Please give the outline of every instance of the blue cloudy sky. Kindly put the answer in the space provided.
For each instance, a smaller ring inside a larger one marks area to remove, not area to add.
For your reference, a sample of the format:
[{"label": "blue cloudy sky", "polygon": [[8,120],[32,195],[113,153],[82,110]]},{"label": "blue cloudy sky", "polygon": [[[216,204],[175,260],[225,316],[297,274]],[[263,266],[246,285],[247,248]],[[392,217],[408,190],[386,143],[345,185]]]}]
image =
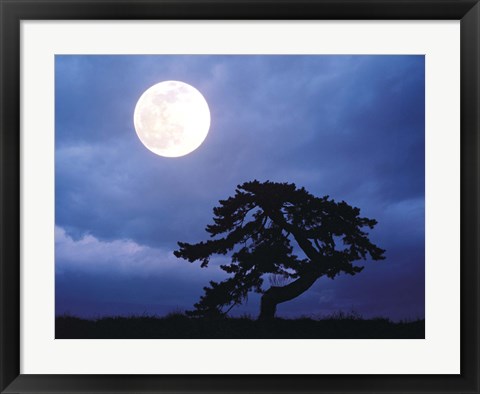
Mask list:
[{"label": "blue cloudy sky", "polygon": [[[318,196],[327,195],[360,208],[363,216],[377,219],[379,223],[371,233],[371,239],[386,251],[386,261],[366,262],[364,271],[355,276],[342,275],[334,279],[322,278],[299,298],[279,306],[278,315],[292,317],[301,315],[320,316],[342,311],[355,311],[367,317],[384,316],[396,319],[424,317],[424,99],[424,56],[68,56],[56,56],[55,60],[56,312],[91,317],[106,315],[153,314],[162,315],[172,311],[191,309],[210,279],[219,280],[226,275],[217,268],[227,257],[216,258],[208,269],[176,258],[172,254],[178,240],[193,243],[209,238],[203,228],[212,221],[212,209],[218,201],[232,195],[237,185],[253,179],[295,183]],[[163,158],[147,150],[138,139],[133,124],[133,113],[137,100],[148,87],[165,80],[179,80],[196,87],[208,102],[211,113],[211,128],[205,142],[191,154],[177,158]],[[252,295],[246,305],[236,310],[234,314],[258,314],[258,297]]]}]

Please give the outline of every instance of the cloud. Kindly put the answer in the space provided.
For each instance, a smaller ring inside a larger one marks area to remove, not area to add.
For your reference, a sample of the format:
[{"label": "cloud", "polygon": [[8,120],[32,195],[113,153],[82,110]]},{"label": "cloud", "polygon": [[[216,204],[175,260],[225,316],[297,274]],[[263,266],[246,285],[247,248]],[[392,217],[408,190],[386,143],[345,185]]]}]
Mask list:
[{"label": "cloud", "polygon": [[89,233],[76,240],[69,236],[63,228],[55,226],[55,243],[56,271],[58,275],[68,271],[85,272],[89,273],[98,272],[139,276],[147,276],[151,275],[160,276],[168,275],[172,277],[205,276],[218,276],[217,264],[213,261],[208,273],[197,265],[189,263],[174,256],[172,250],[141,245],[129,239],[120,239],[109,241],[101,241]]},{"label": "cloud", "polygon": [[107,270],[138,275],[142,275],[154,272],[169,270],[175,267],[179,266],[178,260],[171,251],[141,245],[131,240],[126,239],[122,240],[105,241],[101,241],[91,235],[84,235],[80,239],[75,240],[65,232],[63,228],[55,226],[55,239],[56,267],[59,272],[67,269],[71,270],[88,271],[103,271]]},{"label": "cloud", "polygon": [[63,228],[55,226],[55,254],[56,260],[55,285],[56,315],[67,313],[79,316],[94,317],[109,315],[155,314],[162,315],[176,311],[190,310],[203,293],[203,288],[212,280],[221,281],[226,275],[218,266],[223,262],[221,258],[213,258],[208,268],[201,268],[199,264],[191,263],[175,257],[169,249],[147,247],[128,239],[120,239],[109,241],[102,241],[89,234],[82,236],[76,240],[69,236]]}]

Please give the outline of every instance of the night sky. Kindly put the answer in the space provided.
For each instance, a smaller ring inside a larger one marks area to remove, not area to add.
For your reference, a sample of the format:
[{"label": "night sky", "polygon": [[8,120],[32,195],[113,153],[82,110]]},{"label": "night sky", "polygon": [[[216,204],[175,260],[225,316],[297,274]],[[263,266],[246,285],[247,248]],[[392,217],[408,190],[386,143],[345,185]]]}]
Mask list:
[{"label": "night sky", "polygon": [[[318,317],[338,312],[354,311],[366,317],[384,316],[395,320],[424,318],[425,286],[424,218],[425,208],[425,80],[423,56],[205,56],[201,55],[117,56],[55,56],[55,199],[56,315],[67,313],[87,317],[140,314],[160,315],[192,308],[210,280],[220,280],[228,275],[217,267],[229,261],[227,256],[216,257],[207,269],[172,256],[178,241],[193,243],[209,239],[204,227],[212,222],[212,209],[220,200],[232,196],[238,184],[256,179],[260,181],[293,182],[317,196],[327,196],[360,208],[362,216],[376,219],[379,223],[370,233],[370,239],[386,251],[386,260],[358,262],[366,268],[356,276],[342,274],[334,279],[320,278],[311,289],[295,300],[279,305],[277,315],[287,317],[307,316]],[[183,81],[198,89],[209,103],[212,125],[205,142],[195,151],[183,157],[165,158],[152,153],[138,140],[133,123],[133,113],[137,100],[148,87],[165,80]],[[259,311],[258,296],[252,295],[245,306],[232,310],[233,315],[249,314],[255,318]]]}]

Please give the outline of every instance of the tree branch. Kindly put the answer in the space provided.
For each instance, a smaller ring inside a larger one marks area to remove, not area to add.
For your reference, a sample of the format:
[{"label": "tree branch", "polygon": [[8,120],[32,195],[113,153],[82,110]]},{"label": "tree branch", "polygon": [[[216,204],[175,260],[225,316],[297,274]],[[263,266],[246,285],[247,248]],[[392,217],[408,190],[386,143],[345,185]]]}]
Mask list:
[{"label": "tree branch", "polygon": [[284,229],[292,234],[299,245],[310,260],[314,261],[318,260],[319,256],[319,252],[314,248],[312,244],[308,239],[308,238],[301,234],[301,230],[287,222],[281,213],[274,212],[271,210],[263,208],[266,214],[276,223]]}]

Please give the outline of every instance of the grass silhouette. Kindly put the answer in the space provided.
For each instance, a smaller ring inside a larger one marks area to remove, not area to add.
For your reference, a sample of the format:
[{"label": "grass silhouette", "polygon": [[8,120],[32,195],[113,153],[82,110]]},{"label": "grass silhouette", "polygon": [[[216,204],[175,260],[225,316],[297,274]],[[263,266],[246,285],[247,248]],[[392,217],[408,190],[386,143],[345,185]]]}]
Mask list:
[{"label": "grass silhouette", "polygon": [[295,319],[289,319],[277,318],[269,320],[254,320],[248,317],[231,317],[218,319],[192,318],[180,313],[171,313],[164,317],[151,316],[105,317],[97,319],[84,319],[69,315],[57,316],[55,326],[55,339],[62,339],[421,339],[425,338],[425,324],[424,320],[394,322],[384,318],[364,319],[356,314],[338,313],[318,319],[306,317]]}]

